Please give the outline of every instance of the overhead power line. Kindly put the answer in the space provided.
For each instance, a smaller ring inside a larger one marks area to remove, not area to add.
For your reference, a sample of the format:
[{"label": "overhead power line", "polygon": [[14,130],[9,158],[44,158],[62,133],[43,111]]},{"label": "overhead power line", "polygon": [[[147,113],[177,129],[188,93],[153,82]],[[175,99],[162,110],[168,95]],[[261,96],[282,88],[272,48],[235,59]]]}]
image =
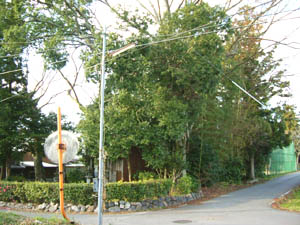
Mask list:
[{"label": "overhead power line", "polygon": [[256,98],[243,88],[235,82],[232,80],[231,81],[232,83],[241,90],[245,93],[255,101],[260,104],[263,108],[267,108],[266,105],[265,105],[262,103]]},{"label": "overhead power line", "polygon": [[[176,40],[184,39],[201,36],[201,35],[205,35],[220,32],[217,30],[215,31],[208,31],[200,33],[199,32],[194,34],[183,36],[175,36],[172,38],[168,38],[160,40],[154,41],[148,43],[136,45],[134,50],[132,51],[136,51],[142,48],[137,48],[140,47],[147,47],[153,45]],[[233,29],[237,29],[249,27],[258,24],[264,24],[269,22],[258,22],[258,23],[241,26],[237,26],[230,28]],[[182,33],[187,33],[199,29],[203,28],[207,25],[203,25],[196,28],[194,28],[188,31]],[[56,61],[58,62],[49,63],[50,65],[68,61],[67,58],[66,60]],[[101,64],[102,63],[99,63],[92,66],[86,67],[85,69],[95,68],[97,66]],[[23,69],[18,69],[20,70],[5,71],[7,72],[0,73],[0,74],[4,74],[18,71]],[[125,54],[130,54],[130,52],[124,54],[127,55]],[[217,26],[221,26],[220,24]],[[125,55],[123,54],[122,56],[124,56]]]},{"label": "overhead power line", "polygon": [[24,69],[17,69],[15,70],[8,71],[4,72],[1,72],[0,75],[6,74],[14,72],[22,71]]},{"label": "overhead power line", "polygon": [[[169,35],[170,38],[154,41],[148,43],[137,45],[136,46],[136,50],[140,47],[145,47],[161,43],[183,39],[195,37],[202,35],[210,34],[219,32],[218,30],[214,31],[206,31],[201,33],[197,33],[189,35],[181,36],[180,35],[191,32],[207,28],[217,28],[222,26],[225,24],[210,24],[213,22],[208,23],[200,26],[180,33],[174,33]],[[265,21],[266,22],[260,22],[248,25],[242,26],[237,26],[230,28],[233,29],[237,29],[244,28],[255,25],[259,24],[263,24],[270,23]],[[300,10],[300,8],[296,8],[296,9],[278,12],[277,13],[265,15],[257,17],[257,18],[265,16],[269,16],[281,14],[281,13],[292,12]],[[8,71],[0,73],[0,74],[4,74],[18,71],[20,70],[11,70],[13,71]],[[0,58],[13,57],[18,56],[16,55],[11,55],[7,56],[0,56]],[[63,60],[55,62],[49,64],[54,64],[67,61],[68,60]],[[89,69],[95,67],[101,63],[88,67],[84,69]],[[254,8],[271,2],[270,0],[269,2],[263,3],[257,6],[252,7]],[[237,12],[239,13],[250,10],[251,9],[247,9]],[[236,20],[240,22],[246,20]],[[0,42],[0,44],[2,43],[3,44],[8,42]],[[87,35],[86,37],[91,37],[91,35]],[[231,17],[234,17],[230,15],[227,19]],[[129,52],[125,54],[125,55],[130,53]],[[295,17],[298,18],[300,17]],[[293,18],[288,18],[291,19]],[[22,42],[17,42],[20,43]]]},{"label": "overhead power line", "polygon": [[15,94],[17,95],[13,95],[2,100],[0,102],[1,103],[15,97],[19,96],[19,94]]},{"label": "overhead power line", "polygon": [[[209,22],[209,23],[200,26],[187,31],[185,31],[180,33],[176,33],[165,35],[161,35],[164,36],[168,37],[171,36],[176,36],[189,32],[199,29],[204,28],[209,28],[218,26],[222,26],[222,24],[219,24],[209,25],[213,22]],[[254,19],[271,16],[282,14],[284,13],[295,12],[300,10],[300,6],[299,8],[283,11],[277,12],[275,13],[258,16],[255,18]],[[226,17],[226,19],[232,18],[237,15],[236,14],[240,13],[245,12],[257,7],[268,4],[269,3],[273,1],[268,1],[268,2],[260,4],[249,9],[246,9],[239,11],[235,14],[230,16]],[[28,44],[33,43],[36,41],[17,42],[2,41],[0,44]],[[38,39],[45,39],[49,37],[56,36],[54,35],[51,35],[47,36],[35,37]],[[82,35],[84,36],[80,36],[80,38],[85,38],[90,37],[94,38],[94,36],[92,35]],[[75,40],[66,39],[61,40],[64,41],[73,41]],[[244,20],[236,20],[239,22],[246,21]],[[101,34],[101,32],[97,34],[97,35]],[[297,18],[299,17],[294,17]]]}]

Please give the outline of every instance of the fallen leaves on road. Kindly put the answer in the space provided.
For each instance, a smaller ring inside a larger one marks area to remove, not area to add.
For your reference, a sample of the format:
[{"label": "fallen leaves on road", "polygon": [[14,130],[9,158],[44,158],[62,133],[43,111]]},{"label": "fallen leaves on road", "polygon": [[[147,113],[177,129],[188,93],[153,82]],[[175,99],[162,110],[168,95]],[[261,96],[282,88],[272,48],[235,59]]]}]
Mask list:
[{"label": "fallen leaves on road", "polygon": [[222,195],[227,194],[234,191],[245,188],[253,185],[251,184],[239,184],[241,185],[233,184],[229,184],[225,185],[221,184],[217,184],[211,187],[202,187],[202,192],[204,196],[203,198],[196,200],[194,200],[187,203],[191,205],[196,205],[200,204],[205,201],[218,197]]}]

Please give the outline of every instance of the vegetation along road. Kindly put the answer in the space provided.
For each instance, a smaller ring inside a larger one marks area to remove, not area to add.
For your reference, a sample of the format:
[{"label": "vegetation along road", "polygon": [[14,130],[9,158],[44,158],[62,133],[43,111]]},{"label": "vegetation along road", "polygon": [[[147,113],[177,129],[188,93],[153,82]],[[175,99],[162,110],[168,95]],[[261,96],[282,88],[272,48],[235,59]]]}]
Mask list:
[{"label": "vegetation along road", "polygon": [[[300,217],[300,213],[296,213],[277,210],[270,207],[273,199],[280,196],[296,186],[300,185],[300,171],[277,178],[263,184],[259,184],[251,187],[230,193],[203,203],[199,205],[188,205],[173,209],[125,214],[104,214],[104,225],[151,225],[156,224],[169,225],[180,224],[203,225],[299,225]],[[97,224],[97,215],[71,214],[70,218],[85,225],[90,225]],[[16,212],[19,214],[35,216],[46,216],[50,217],[54,214],[30,214],[27,212]]]}]

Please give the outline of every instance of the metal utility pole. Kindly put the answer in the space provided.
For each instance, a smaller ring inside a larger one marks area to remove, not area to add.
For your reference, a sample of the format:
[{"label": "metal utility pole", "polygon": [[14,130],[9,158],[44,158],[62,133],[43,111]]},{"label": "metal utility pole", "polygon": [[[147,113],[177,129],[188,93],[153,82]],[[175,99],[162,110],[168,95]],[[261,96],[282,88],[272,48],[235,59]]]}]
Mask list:
[{"label": "metal utility pole", "polygon": [[103,137],[104,129],[104,101],[105,81],[105,63],[106,43],[106,27],[104,26],[103,38],[102,59],[101,83],[100,92],[100,131],[99,152],[99,172],[98,176],[99,180],[98,184],[98,225],[102,225],[103,217],[102,213],[103,211],[103,196],[104,176],[104,141]]},{"label": "metal utility pole", "polygon": [[[98,180],[99,178],[98,185],[98,225],[102,225],[103,221],[103,214],[102,216],[103,208],[103,201],[104,179],[104,158],[105,154],[104,147],[104,104],[105,82],[105,64],[106,42],[106,27],[104,27],[103,38],[102,59],[101,77],[100,98],[100,131],[99,152],[99,169]],[[136,45],[132,43],[125,46],[110,53],[110,55],[114,57],[115,56],[132,48]]]}]

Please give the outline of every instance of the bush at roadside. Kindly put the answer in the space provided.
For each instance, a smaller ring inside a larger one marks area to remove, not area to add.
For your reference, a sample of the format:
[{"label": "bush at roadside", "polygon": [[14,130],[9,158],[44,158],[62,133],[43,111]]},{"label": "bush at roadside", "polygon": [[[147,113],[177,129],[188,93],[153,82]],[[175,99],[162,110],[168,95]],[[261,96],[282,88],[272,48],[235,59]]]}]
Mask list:
[{"label": "bush at roadside", "polygon": [[197,184],[195,184],[192,177],[186,175],[178,179],[177,183],[175,187],[175,194],[183,195],[188,194],[195,191],[196,188],[197,190]]},{"label": "bush at roadside", "polygon": [[[34,182],[1,182],[0,185],[6,187],[6,186],[10,187],[9,190],[9,196],[0,194],[0,201],[15,201],[25,203],[34,203],[38,204],[43,203],[51,203],[49,202],[58,203],[59,201],[59,187],[58,183]],[[75,183],[71,184],[64,184],[64,198],[66,203],[77,204],[82,204],[84,205],[93,204],[95,199],[92,185],[82,183],[78,184]]]},{"label": "bush at roadside", "polygon": [[[13,201],[25,203],[34,203],[38,204],[45,203],[59,203],[59,187],[58,183],[36,182],[6,182],[0,181],[0,201]],[[170,195],[169,194],[172,186],[171,180],[163,179],[165,180],[153,180],[138,182],[122,182],[110,183],[106,185],[106,201],[121,200],[132,201],[140,201],[146,199],[153,199]],[[70,203],[76,205],[82,204],[83,205],[93,205],[96,201],[96,193],[93,192],[93,184],[77,183],[68,184],[68,183],[64,185],[64,198],[66,203]]]},{"label": "bush at roadside", "polygon": [[153,199],[161,197],[168,196],[171,190],[172,185],[172,181],[168,179],[160,179],[158,180],[139,181],[131,182],[122,182],[110,183],[106,185],[106,200],[108,201],[119,200],[123,200],[131,202],[135,202],[140,201],[146,199]]}]

